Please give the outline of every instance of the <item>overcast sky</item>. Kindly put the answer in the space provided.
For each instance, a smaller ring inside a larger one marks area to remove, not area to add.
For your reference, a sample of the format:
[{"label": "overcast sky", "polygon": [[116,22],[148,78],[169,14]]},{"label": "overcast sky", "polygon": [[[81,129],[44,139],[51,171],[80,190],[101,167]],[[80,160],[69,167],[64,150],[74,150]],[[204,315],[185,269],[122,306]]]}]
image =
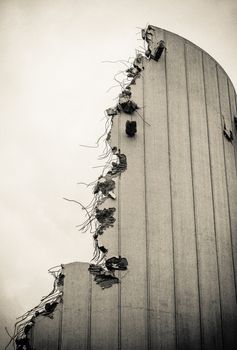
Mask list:
[{"label": "overcast sky", "polygon": [[93,145],[104,130],[104,110],[115,104],[115,98],[119,92],[118,88],[107,90],[114,85],[113,75],[123,68],[123,64],[101,63],[107,61],[126,60],[135,55],[135,49],[142,45],[139,28],[145,27],[149,23],[176,33],[190,40],[211,54],[223,67],[237,87],[237,0],[231,0],[118,0],[0,0],[0,159],[1,169],[0,196],[1,268],[0,312],[1,316],[0,345],[4,345],[4,325],[10,327],[15,317],[37,304],[42,296],[48,293],[52,286],[52,281],[46,270],[52,266],[73,261],[89,261],[92,253],[92,240],[90,235],[80,233],[75,226],[83,221],[83,211],[75,204],[64,201],[62,197],[72,198],[87,204],[91,198],[91,190],[76,183],[81,182],[90,182],[98,177],[101,169],[92,167],[104,164],[97,160],[98,150],[79,147],[80,144]]}]

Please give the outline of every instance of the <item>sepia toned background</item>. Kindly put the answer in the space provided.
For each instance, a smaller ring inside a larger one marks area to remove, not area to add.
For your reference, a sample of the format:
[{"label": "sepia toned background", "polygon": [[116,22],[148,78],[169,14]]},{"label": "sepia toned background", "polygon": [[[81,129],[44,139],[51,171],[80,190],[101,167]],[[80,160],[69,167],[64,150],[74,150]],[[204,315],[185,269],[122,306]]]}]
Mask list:
[{"label": "sepia toned background", "polygon": [[149,23],[176,33],[190,40],[204,49],[222,65],[236,87],[237,85],[236,53],[237,5],[235,1],[202,0],[196,1],[184,0],[166,1],[119,1],[25,0],[0,0],[0,7],[0,147],[1,172],[0,191],[1,206],[0,211],[1,253],[0,343],[2,347],[8,339],[4,330],[5,325],[11,331],[15,318],[38,303],[41,297],[49,292],[52,286],[52,280],[46,270],[52,266],[73,261],[89,261],[92,254],[92,240],[89,234],[81,234],[75,226],[84,221],[84,213],[78,205],[64,201],[63,197],[72,198],[86,204],[91,200],[91,189],[76,183],[81,182],[91,182],[99,176],[102,164],[97,158],[104,148],[97,149],[80,147],[80,144],[93,145],[104,131],[104,110],[114,104],[120,87],[110,88],[118,84],[112,79],[115,74],[127,67],[120,60],[126,60],[135,55],[135,48],[142,49],[143,43],[140,39],[140,29]]}]

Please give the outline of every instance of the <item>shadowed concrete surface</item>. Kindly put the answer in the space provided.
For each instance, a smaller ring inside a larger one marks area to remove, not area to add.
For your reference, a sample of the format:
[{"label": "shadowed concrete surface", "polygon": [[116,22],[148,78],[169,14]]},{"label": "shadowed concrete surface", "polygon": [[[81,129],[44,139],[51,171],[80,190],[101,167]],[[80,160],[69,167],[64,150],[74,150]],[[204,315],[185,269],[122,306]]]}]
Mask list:
[{"label": "shadowed concrete surface", "polygon": [[[116,200],[108,198],[104,204],[104,208],[115,207],[116,224],[105,231],[99,242],[108,249],[110,256],[125,256],[128,261],[128,270],[116,273],[120,278],[120,283],[104,290],[94,282],[88,271],[89,264],[73,263],[64,266],[63,303],[57,306],[53,319],[42,317],[37,319],[32,331],[31,342],[34,350],[127,349],[235,349],[237,342],[236,268],[237,260],[237,222],[236,129],[234,121],[236,114],[236,94],[230,79],[213,58],[192,43],[170,32],[151,26],[147,31],[149,47],[152,53],[160,41],[164,40],[166,48],[158,60],[143,58],[143,69],[140,76],[131,87],[132,99],[139,107],[139,111],[131,116],[121,111],[113,119],[111,146],[116,146],[127,158],[127,170],[116,178]],[[126,121],[131,118],[137,122],[137,135],[129,138],[125,132]]]}]

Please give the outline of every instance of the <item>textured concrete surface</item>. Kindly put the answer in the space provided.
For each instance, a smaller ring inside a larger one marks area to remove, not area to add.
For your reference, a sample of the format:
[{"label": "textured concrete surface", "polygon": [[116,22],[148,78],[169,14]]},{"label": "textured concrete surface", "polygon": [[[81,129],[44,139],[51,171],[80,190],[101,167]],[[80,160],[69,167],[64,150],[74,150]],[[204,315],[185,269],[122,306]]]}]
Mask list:
[{"label": "textured concrete surface", "polygon": [[[154,33],[157,43],[161,38],[165,41],[167,49],[158,62],[145,60],[145,70],[132,88],[132,98],[140,108],[131,118],[137,121],[137,135],[130,139],[125,133],[125,124],[132,116],[122,113],[114,118],[111,144],[118,147],[127,156],[128,168],[121,176],[116,178],[116,200],[109,199],[104,203],[105,207],[116,206],[116,222],[114,227],[106,230],[100,242],[109,249],[109,256],[122,255],[128,259],[128,271],[120,272],[121,283],[105,290],[96,285],[87,271],[88,265],[79,263],[65,265],[64,301],[61,318],[50,320],[37,326],[37,332],[34,338],[47,336],[51,330],[50,322],[58,329],[59,342],[49,346],[34,345],[35,350],[118,349],[166,349],[235,349],[237,342],[236,270],[237,262],[237,199],[236,154],[237,136],[233,121],[236,114],[236,95],[232,84],[225,72],[209,55],[188,41],[176,35],[157,28]],[[223,135],[224,123],[227,130],[232,130],[234,138],[232,144]]]}]

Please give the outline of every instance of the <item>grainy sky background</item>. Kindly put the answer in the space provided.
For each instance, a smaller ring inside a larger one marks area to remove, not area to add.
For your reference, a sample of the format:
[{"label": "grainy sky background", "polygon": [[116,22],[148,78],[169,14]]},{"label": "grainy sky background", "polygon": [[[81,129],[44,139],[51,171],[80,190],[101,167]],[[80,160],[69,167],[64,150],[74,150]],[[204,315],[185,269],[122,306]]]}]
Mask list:
[{"label": "grainy sky background", "polygon": [[237,0],[142,0],[97,0],[0,0],[0,153],[1,175],[0,188],[1,278],[0,301],[0,344],[3,349],[7,339],[3,326],[11,328],[15,318],[37,304],[42,296],[51,291],[52,281],[46,270],[52,266],[73,261],[89,261],[92,253],[92,240],[89,234],[79,233],[75,226],[84,220],[83,212],[76,204],[65,202],[62,197],[72,198],[87,204],[91,198],[91,190],[76,183],[80,181],[89,182],[99,177],[100,169],[92,167],[104,164],[96,160],[100,150],[79,147],[79,144],[93,145],[104,130],[104,109],[114,105],[119,88],[105,92],[115,84],[112,76],[125,67],[121,64],[101,63],[108,60],[114,61],[128,58],[135,55],[135,49],[142,45],[139,27],[144,27],[149,23],[176,33],[190,40],[208,52],[221,64],[237,88],[237,37]]}]

